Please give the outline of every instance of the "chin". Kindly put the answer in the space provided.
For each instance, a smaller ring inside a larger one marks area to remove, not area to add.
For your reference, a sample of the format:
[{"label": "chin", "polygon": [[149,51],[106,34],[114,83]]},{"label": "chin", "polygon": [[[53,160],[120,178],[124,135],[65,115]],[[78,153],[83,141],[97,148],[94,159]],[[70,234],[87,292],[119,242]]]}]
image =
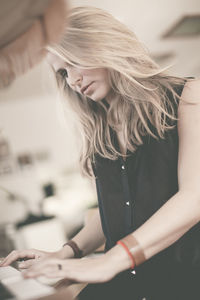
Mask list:
[{"label": "chin", "polygon": [[101,101],[103,98],[104,100],[104,97],[99,95],[93,95],[89,97],[90,99],[96,102]]},{"label": "chin", "polygon": [[103,99],[105,98],[98,97],[96,98],[93,97],[89,99],[92,99],[90,100],[97,102],[102,100]]},{"label": "chin", "polygon": [[90,99],[96,102],[100,101],[106,98],[107,94],[108,93],[93,93],[90,97]]}]

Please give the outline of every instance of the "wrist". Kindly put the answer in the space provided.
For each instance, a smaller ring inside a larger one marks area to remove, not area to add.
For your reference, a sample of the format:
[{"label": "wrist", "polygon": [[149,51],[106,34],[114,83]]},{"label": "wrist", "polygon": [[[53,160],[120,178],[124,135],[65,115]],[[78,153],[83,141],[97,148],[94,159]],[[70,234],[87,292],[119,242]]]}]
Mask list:
[{"label": "wrist", "polygon": [[74,254],[73,249],[68,245],[66,245],[60,249],[57,253],[58,253],[58,257],[61,259],[74,258]]},{"label": "wrist", "polygon": [[63,247],[68,246],[73,250],[73,254],[74,258],[82,258],[83,256],[83,251],[82,251],[74,240],[69,240],[68,242],[63,245]]},{"label": "wrist", "polygon": [[129,257],[122,247],[119,245],[117,245],[115,246],[105,254],[105,258],[113,269],[114,269],[116,274],[128,269],[130,269],[130,266],[131,262]]}]

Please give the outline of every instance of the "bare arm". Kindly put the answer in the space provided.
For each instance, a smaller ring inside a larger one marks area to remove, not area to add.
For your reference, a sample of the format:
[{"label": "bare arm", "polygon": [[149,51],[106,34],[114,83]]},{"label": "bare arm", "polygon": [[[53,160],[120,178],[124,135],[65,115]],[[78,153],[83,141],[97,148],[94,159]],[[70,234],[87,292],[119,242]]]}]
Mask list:
[{"label": "bare arm", "polygon": [[[200,100],[200,80],[186,83],[182,96],[186,101],[196,102],[196,104],[187,104],[182,101],[179,105],[178,115],[179,119],[178,123],[179,145],[178,173],[179,187],[179,191],[172,197],[149,219],[133,233],[134,237],[136,238],[144,252],[145,258],[148,259],[169,246],[177,240],[193,226],[200,221],[200,187],[199,183],[200,175]],[[107,255],[117,260],[121,254],[121,266],[119,266],[119,271],[126,269],[130,266],[130,261],[125,252],[120,245],[116,245]]]},{"label": "bare arm", "polygon": [[[105,242],[105,239],[104,234],[102,230],[101,222],[99,213],[98,209],[94,214],[91,219],[82,229],[73,239],[81,250],[82,250],[84,256],[89,254],[93,252]],[[69,257],[73,257],[73,251],[70,247],[66,245],[63,249],[60,250],[61,256],[63,258]]]}]

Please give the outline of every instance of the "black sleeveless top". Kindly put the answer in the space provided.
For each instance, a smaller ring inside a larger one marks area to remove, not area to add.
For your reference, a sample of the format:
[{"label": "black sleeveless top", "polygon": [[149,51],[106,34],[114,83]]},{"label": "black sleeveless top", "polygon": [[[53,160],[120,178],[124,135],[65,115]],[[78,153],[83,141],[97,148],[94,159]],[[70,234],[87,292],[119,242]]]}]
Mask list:
[{"label": "black sleeveless top", "polygon": [[[106,238],[106,251],[115,245],[118,240],[134,231],[139,227],[147,220],[167,201],[178,191],[178,178],[177,174],[178,152],[178,140],[177,121],[175,121],[175,127],[171,130],[166,131],[164,140],[160,138],[156,139],[148,135],[143,138],[143,144],[138,146],[137,150],[133,153],[128,152],[128,156],[125,161],[121,158],[114,161],[96,155],[93,167],[94,173],[96,177],[96,183],[99,207],[103,230]],[[149,260],[151,261],[143,264],[151,264],[157,261],[160,265],[160,259],[167,256],[166,262],[171,261],[191,266],[192,265],[198,266],[199,258],[200,246],[197,251],[198,244],[200,245],[199,224],[195,226],[178,241],[168,248],[159,253]],[[112,131],[114,142],[119,150],[119,147],[115,133]],[[176,87],[176,91],[180,96],[184,86]],[[169,100],[174,101],[173,96],[168,92]],[[194,251],[199,252],[196,256]]]}]

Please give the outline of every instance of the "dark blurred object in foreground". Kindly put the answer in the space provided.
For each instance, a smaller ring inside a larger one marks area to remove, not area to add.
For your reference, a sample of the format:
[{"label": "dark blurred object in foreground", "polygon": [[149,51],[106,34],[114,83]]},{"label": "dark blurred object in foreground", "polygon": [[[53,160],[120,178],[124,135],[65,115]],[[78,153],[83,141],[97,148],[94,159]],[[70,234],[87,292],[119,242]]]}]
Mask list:
[{"label": "dark blurred object in foreground", "polygon": [[10,1],[4,0],[0,0],[0,88],[8,86],[17,76],[23,74],[41,60],[45,55],[45,46],[52,43],[58,42],[61,37],[65,27],[67,10],[66,0],[14,0]]}]

